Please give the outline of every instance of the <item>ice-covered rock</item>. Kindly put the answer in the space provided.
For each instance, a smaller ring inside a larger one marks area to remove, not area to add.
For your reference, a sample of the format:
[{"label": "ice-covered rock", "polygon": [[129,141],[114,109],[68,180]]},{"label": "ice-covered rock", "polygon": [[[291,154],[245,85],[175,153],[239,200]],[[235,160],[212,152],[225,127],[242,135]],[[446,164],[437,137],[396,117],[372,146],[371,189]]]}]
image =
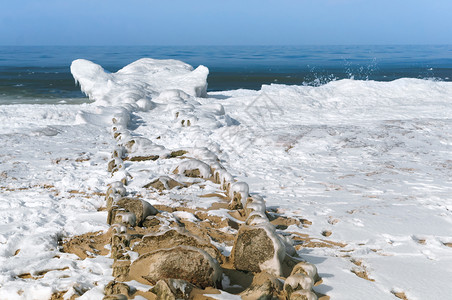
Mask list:
[{"label": "ice-covered rock", "polygon": [[190,299],[190,295],[193,290],[195,286],[188,282],[184,280],[178,279],[174,279],[170,278],[170,279],[159,280],[152,290],[152,292],[156,294],[158,299],[172,300],[181,299]]},{"label": "ice-covered rock", "polygon": [[122,141],[128,153],[130,161],[135,157],[144,157],[157,156],[157,158],[167,153],[165,147],[157,144],[146,138],[140,137],[134,137],[126,141],[123,138]]},{"label": "ice-covered rock", "polygon": [[112,223],[117,224],[126,224],[132,226],[136,226],[137,222],[137,218],[135,214],[136,213],[125,211],[117,211],[114,216]]},{"label": "ice-covered rock", "polygon": [[291,275],[293,275],[299,273],[305,274],[307,276],[311,277],[314,281],[315,282],[320,279],[319,275],[318,274],[317,267],[314,265],[310,263],[306,262],[299,262],[292,270]]},{"label": "ice-covered rock", "polygon": [[295,291],[302,290],[311,290],[314,284],[314,280],[310,277],[304,274],[300,273],[296,273],[292,275],[291,275],[287,278],[286,279],[284,285],[284,290],[290,298],[291,294]]},{"label": "ice-covered rock", "polygon": [[198,177],[207,179],[211,177],[212,173],[211,174],[211,169],[209,165],[199,160],[193,159],[189,160],[186,160],[180,163],[173,173],[177,174],[181,174],[186,176],[189,177]]},{"label": "ice-covered rock", "polygon": [[318,298],[316,294],[310,290],[297,290],[299,291],[295,291],[290,295],[289,300],[317,300]]},{"label": "ice-covered rock", "polygon": [[265,271],[272,275],[279,276],[282,274],[282,269],[281,264],[285,255],[285,250],[284,243],[280,240],[272,226],[268,224],[266,225],[252,226],[242,225],[233,244],[232,255],[234,267],[239,270],[257,272]]},{"label": "ice-covered rock", "polygon": [[120,157],[114,157],[113,159],[109,161],[107,168],[108,172],[114,173],[118,171],[123,170],[125,169],[123,161]]},{"label": "ice-covered rock", "polygon": [[251,284],[247,289],[240,294],[241,298],[245,300],[264,299],[278,299],[279,294],[283,288],[283,283],[276,277],[272,275],[265,272],[262,272],[255,275]]},{"label": "ice-covered rock", "polygon": [[123,283],[124,282],[111,281],[105,286],[104,291],[105,295],[115,295],[120,294],[124,295],[129,296],[130,288],[127,284]]},{"label": "ice-covered rock", "polygon": [[195,247],[201,249],[205,251],[211,256],[215,258],[220,261],[222,261],[222,256],[218,249],[213,246],[209,241],[204,240],[197,236],[187,231],[180,228],[176,228],[154,234],[148,234],[142,237],[142,238],[132,249],[140,254],[142,254],[159,249],[164,248],[170,248],[176,246],[188,246]]},{"label": "ice-covered rock", "polygon": [[160,92],[171,89],[176,89],[181,90],[187,94],[196,97],[201,97],[206,96],[207,86],[207,78],[209,71],[206,67],[200,66],[194,70],[192,66],[177,60],[160,60],[147,58],[143,58],[128,65],[115,73],[108,73],[100,66],[90,61],[83,59],[74,60],[71,65],[71,71],[76,81],[81,85],[81,90],[99,105],[114,105],[131,104],[137,109],[151,109],[150,104],[146,102],[157,96]]},{"label": "ice-covered rock", "polygon": [[158,213],[157,209],[151,205],[151,204],[144,200],[134,198],[124,197],[113,203],[112,210],[115,207],[122,209],[126,211],[134,214],[136,218],[136,224],[141,225],[144,220],[145,220],[147,216],[154,215]]},{"label": "ice-covered rock", "polygon": [[106,196],[105,196],[107,204],[107,209],[110,209],[114,202],[126,195],[126,190],[124,187],[123,183],[119,181],[110,184],[106,192]]},{"label": "ice-covered rock", "polygon": [[108,295],[103,298],[103,300],[126,300],[129,298],[126,295],[122,294],[111,294],[113,295]]},{"label": "ice-covered rock", "polygon": [[143,186],[145,188],[152,188],[156,189],[160,191],[164,190],[168,190],[172,189],[176,187],[180,187],[184,186],[183,184],[173,179],[168,176],[160,176],[160,177]]},{"label": "ice-covered rock", "polygon": [[228,191],[230,187],[230,186],[234,181],[234,179],[232,175],[225,169],[221,167],[219,168],[215,168],[214,173],[214,182],[220,184],[222,189],[226,191]]},{"label": "ice-covered rock", "polygon": [[156,284],[159,280],[169,278],[185,280],[199,287],[204,288],[210,286],[215,286],[221,277],[222,271],[217,261],[206,252],[197,248],[186,246],[178,246],[173,248],[156,250],[142,255],[131,264],[129,272],[130,279],[147,284]]},{"label": "ice-covered rock", "polygon": [[246,220],[246,224],[252,226],[256,225],[269,223],[269,220],[266,215],[261,213],[262,212],[252,212],[248,217]]},{"label": "ice-covered rock", "polygon": [[230,203],[229,205],[230,209],[240,209],[244,207],[247,199],[249,195],[249,187],[247,183],[245,182],[236,182],[231,185],[231,186],[229,190]]},{"label": "ice-covered rock", "polygon": [[266,218],[266,206],[265,202],[263,198],[257,195],[253,195],[253,196],[246,199],[245,202],[244,206],[246,215],[249,217],[254,213],[254,214],[258,214],[264,217],[265,216]]}]

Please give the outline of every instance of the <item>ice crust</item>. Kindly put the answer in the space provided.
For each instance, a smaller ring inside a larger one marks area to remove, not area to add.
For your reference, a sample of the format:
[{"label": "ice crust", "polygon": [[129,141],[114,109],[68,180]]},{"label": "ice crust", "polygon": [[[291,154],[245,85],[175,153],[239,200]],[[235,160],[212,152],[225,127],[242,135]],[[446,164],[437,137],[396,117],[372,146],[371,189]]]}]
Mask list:
[{"label": "ice crust", "polygon": [[205,66],[200,66],[194,70],[191,66],[180,61],[174,60],[159,60],[147,58],[143,58],[128,65],[115,73],[108,73],[100,66],[90,61],[82,59],[75,60],[71,65],[71,70],[76,82],[80,84],[81,90],[99,105],[114,105],[133,104],[138,106],[142,109],[152,107],[148,101],[162,91],[174,89],[180,90],[192,96],[199,97],[206,96],[208,70]]},{"label": "ice crust", "polygon": [[[101,66],[85,60],[75,60],[71,67],[75,79],[94,103],[79,105],[16,105],[0,106],[0,183],[0,299],[47,299],[54,291],[88,290],[81,299],[100,299],[104,285],[111,280],[111,260],[103,257],[81,260],[57,250],[60,237],[107,229],[106,213],[97,211],[105,199],[96,193],[105,192],[107,185],[129,175],[135,179],[126,190],[139,193],[145,184],[175,169],[179,163],[190,164],[190,159],[201,159],[213,168],[209,170],[198,164],[205,176],[218,175],[222,182],[246,182],[253,197],[259,194],[264,198],[267,206],[281,213],[310,221],[312,225],[303,227],[292,225],[285,231],[307,234],[312,237],[340,243],[344,247],[299,248],[298,255],[316,266],[324,282],[313,289],[336,299],[394,299],[393,291],[403,291],[409,299],[447,299],[451,293],[452,247],[452,218],[450,198],[452,191],[452,83],[415,79],[402,79],[390,82],[338,80],[319,87],[272,85],[264,85],[260,91],[241,90],[206,93],[208,69],[202,66],[195,69],[184,63],[171,60],[162,61],[143,59],[129,65],[115,73],[106,72]],[[158,154],[167,155],[173,150],[185,150],[189,153],[176,164],[171,160],[147,161],[110,176],[105,167],[115,146],[111,124],[114,117],[116,130],[133,127],[133,133],[121,135],[122,141],[141,140],[130,147],[134,155]],[[216,191],[216,186],[207,182],[203,191],[194,186],[172,190],[158,197],[158,203],[169,205],[180,200],[190,207],[209,207],[213,199],[193,196]],[[358,277],[350,271],[358,266],[351,260],[361,261],[373,282]],[[22,279],[17,276],[28,272],[34,276],[44,270],[50,270],[41,279]],[[231,218],[224,209],[210,213]],[[275,234],[282,249],[288,246]],[[233,297],[223,292],[217,299]],[[262,215],[258,202],[253,209]],[[331,231],[331,237],[322,236],[324,231]]]}]

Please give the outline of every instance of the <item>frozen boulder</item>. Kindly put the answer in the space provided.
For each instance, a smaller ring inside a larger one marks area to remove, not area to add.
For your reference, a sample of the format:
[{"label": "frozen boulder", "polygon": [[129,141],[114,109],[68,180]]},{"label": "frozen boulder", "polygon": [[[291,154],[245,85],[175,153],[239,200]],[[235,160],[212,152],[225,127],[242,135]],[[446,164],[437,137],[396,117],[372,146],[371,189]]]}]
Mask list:
[{"label": "frozen boulder", "polygon": [[169,278],[185,280],[199,287],[204,288],[210,286],[215,286],[221,277],[222,271],[217,261],[206,252],[197,248],[186,246],[178,246],[173,248],[156,250],[142,255],[131,264],[129,272],[130,279],[146,284],[150,283],[154,285],[160,280]]},{"label": "frozen boulder", "polygon": [[127,284],[120,282],[115,281],[111,281],[105,286],[104,291],[105,295],[115,295],[120,294],[124,295],[129,296],[130,288]]},{"label": "frozen boulder", "polygon": [[259,212],[252,212],[248,217],[246,220],[246,225],[248,225],[252,226],[265,224],[269,223],[269,221],[266,215]]},{"label": "frozen boulder", "polygon": [[320,280],[316,266],[307,262],[298,262],[300,263],[296,264],[292,270],[291,275],[293,275],[299,273],[305,274],[306,276],[311,277],[314,281],[315,282],[319,280]]},{"label": "frozen boulder", "polygon": [[137,218],[135,214],[132,212],[130,212],[123,210],[119,211],[117,211],[115,215],[112,223],[115,224],[119,224],[132,226],[132,227],[136,226],[137,222]]},{"label": "frozen boulder", "polygon": [[276,277],[265,272],[261,272],[254,276],[252,283],[247,289],[240,294],[241,298],[245,300],[264,299],[278,299],[278,294],[283,290],[283,285],[281,281]]},{"label": "frozen boulder", "polygon": [[234,242],[232,253],[234,267],[238,270],[257,272],[265,271],[272,275],[279,276],[281,275],[282,269],[281,264],[285,255],[285,249],[283,244],[275,232],[273,227],[267,224],[267,225],[252,226],[242,225]]},{"label": "frozen boulder", "polygon": [[249,217],[254,213],[257,213],[262,216],[266,216],[266,206],[265,202],[263,198],[257,195],[254,195],[254,196],[247,198],[244,206],[246,215]]},{"label": "frozen boulder", "polygon": [[185,280],[175,279],[169,278],[171,279],[159,280],[152,290],[153,293],[156,294],[158,299],[172,300],[181,299],[190,299],[190,295],[193,290],[195,286]]},{"label": "frozen boulder", "polygon": [[310,290],[299,290],[294,292],[290,295],[289,300],[317,300],[318,298],[316,294]]},{"label": "frozen boulder", "polygon": [[167,176],[162,176],[158,178],[147,184],[142,187],[147,188],[153,188],[160,191],[164,190],[168,190],[172,189],[176,187],[181,187],[184,185],[179,182]]},{"label": "frozen boulder", "polygon": [[[118,209],[123,209],[128,212],[130,212],[134,214],[136,218],[136,225],[140,226],[147,216],[158,214],[158,210],[146,201],[140,199],[124,197],[114,203],[109,213],[109,220],[112,220],[117,213],[113,213],[113,210]],[[109,222],[111,225],[111,221]]]},{"label": "frozen boulder", "polygon": [[107,170],[113,174],[114,173],[118,171],[123,170],[125,169],[123,161],[120,157],[116,157],[109,161]]},{"label": "frozen boulder", "polygon": [[286,279],[284,285],[284,290],[289,298],[294,291],[303,290],[311,290],[314,284],[314,282],[312,278],[304,274],[300,273],[296,273],[296,274],[291,275],[287,278]]},{"label": "frozen boulder", "polygon": [[124,281],[126,280],[129,273],[130,265],[131,264],[129,260],[124,260],[116,259],[113,264],[112,267],[113,270],[112,275],[116,278],[114,279],[120,281]]},{"label": "frozen boulder", "polygon": [[226,191],[229,191],[231,183],[234,182],[234,178],[233,177],[226,169],[222,168],[215,168],[214,175],[214,182],[221,185],[221,188]]},{"label": "frozen boulder", "polygon": [[199,160],[193,159],[189,160],[186,160],[180,163],[177,168],[172,173],[184,175],[188,177],[195,177],[207,179],[211,177],[212,174],[211,169],[209,165]]},{"label": "frozen boulder", "polygon": [[249,195],[249,187],[247,183],[245,182],[236,182],[231,185],[229,192],[230,200],[229,208],[232,209],[240,209],[244,207],[247,199]]},{"label": "frozen boulder", "polygon": [[209,242],[202,239],[194,235],[189,232],[179,228],[168,230],[162,233],[153,234],[149,234],[142,237],[141,241],[134,246],[132,250],[142,254],[159,249],[166,248],[170,248],[176,246],[186,246],[195,247],[203,250],[213,257],[222,262],[222,257],[220,251]]},{"label": "frozen boulder", "polygon": [[118,181],[110,184],[106,192],[106,197],[105,195],[107,206],[107,210],[110,210],[114,202],[119,200],[121,198],[126,195],[126,190],[123,185],[122,182]]},{"label": "frozen boulder", "polygon": [[165,147],[157,144],[146,138],[140,137],[135,137],[125,142],[125,149],[127,150],[129,157],[128,159],[132,161],[149,160],[155,160],[161,156],[166,154]]},{"label": "frozen boulder", "polygon": [[122,294],[111,294],[113,295],[108,295],[103,298],[103,300],[126,300],[129,298],[126,295]]}]

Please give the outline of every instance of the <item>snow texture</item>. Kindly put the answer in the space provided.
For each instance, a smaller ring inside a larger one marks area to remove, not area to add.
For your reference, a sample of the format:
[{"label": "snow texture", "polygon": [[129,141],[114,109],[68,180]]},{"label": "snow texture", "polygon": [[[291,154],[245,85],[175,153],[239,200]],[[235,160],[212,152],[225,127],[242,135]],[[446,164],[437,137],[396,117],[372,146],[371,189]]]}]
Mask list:
[{"label": "snow texture", "polygon": [[[111,178],[106,167],[115,146],[112,122],[125,141],[144,139],[151,142],[138,142],[135,151],[140,154],[169,153],[173,150],[191,149],[216,156],[223,167],[213,167],[214,172],[226,183],[247,182],[250,192],[261,195],[273,211],[308,221],[312,224],[290,226],[284,232],[307,234],[314,239],[335,243],[329,247],[297,248],[299,256],[316,266],[324,282],[313,289],[336,299],[394,299],[394,292],[404,292],[408,299],[448,299],[451,293],[452,265],[452,160],[452,83],[415,79],[401,79],[390,82],[339,80],[318,87],[274,85],[264,85],[260,91],[241,90],[206,93],[208,69],[202,66],[195,69],[183,62],[142,59],[112,74],[88,60],[75,60],[71,67],[75,79],[94,103],[77,105],[0,105],[0,267],[0,299],[48,299],[55,291],[67,291],[66,296],[86,290],[81,299],[101,299],[104,285],[111,280],[111,258],[99,257],[79,260],[75,256],[58,251],[58,241],[67,236],[107,229],[105,212],[96,210],[105,203],[99,193],[107,191],[107,185],[128,176],[135,178],[126,190],[140,193],[149,180],[169,173],[177,167],[172,160],[146,161],[139,165],[128,162],[127,174],[118,170]],[[195,196],[217,191],[217,186],[207,180],[204,189],[194,186],[166,191],[154,203],[177,205],[182,202],[189,207],[209,207],[214,199]],[[209,168],[197,163],[205,177],[211,176],[212,161],[206,162]],[[371,281],[355,276],[354,267],[366,272]],[[181,158],[179,166],[193,164],[191,158]],[[224,209],[210,212],[230,218]],[[235,299],[230,294],[222,293],[217,299]],[[29,273],[37,279],[23,279],[18,276]],[[284,247],[284,243],[275,234],[275,239]]]}]

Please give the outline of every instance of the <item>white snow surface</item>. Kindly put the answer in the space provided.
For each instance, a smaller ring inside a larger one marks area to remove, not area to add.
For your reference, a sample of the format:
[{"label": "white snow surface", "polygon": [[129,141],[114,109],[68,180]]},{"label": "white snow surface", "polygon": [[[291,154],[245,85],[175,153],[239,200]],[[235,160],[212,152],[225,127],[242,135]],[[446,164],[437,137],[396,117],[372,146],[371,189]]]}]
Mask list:
[{"label": "white snow surface", "polygon": [[[54,291],[87,291],[81,299],[101,299],[103,286],[111,280],[111,259],[102,257],[83,259],[59,252],[57,242],[61,237],[108,229],[105,212],[97,211],[105,202],[97,193],[106,191],[107,184],[116,180],[107,173],[107,163],[115,146],[110,127],[112,117],[119,115],[130,132],[129,138],[139,137],[170,150],[201,149],[195,159],[203,160],[201,153],[214,153],[225,169],[237,180],[248,184],[250,193],[264,198],[268,208],[279,213],[311,221],[312,225],[301,226],[291,225],[285,232],[301,232],[314,238],[344,244],[332,247],[300,248],[298,255],[316,266],[324,282],[313,289],[336,299],[396,299],[392,292],[404,292],[409,299],[449,299],[452,292],[452,134],[452,83],[413,79],[402,79],[390,82],[338,80],[319,87],[266,85],[259,91],[246,90],[224,91],[205,94],[207,67],[194,69],[181,62],[144,59],[134,63],[113,74],[86,60],[75,60],[71,69],[81,88],[95,102],[81,105],[0,105],[0,299],[48,299]],[[126,190],[143,192],[143,185],[160,176],[170,176],[177,180],[187,180],[171,172],[189,158],[176,161],[169,159],[126,164],[127,171],[134,179]],[[196,185],[168,192],[149,202],[194,207],[208,207],[214,199],[197,196],[218,191],[218,186],[206,180],[203,190]],[[354,269],[365,270],[372,281],[364,280],[352,273]],[[20,279],[18,275],[29,272],[38,279]],[[194,120],[191,126],[181,126],[181,118]],[[235,297],[224,292],[216,299],[231,299]],[[327,238],[321,234],[326,230],[332,233]],[[211,214],[226,215],[220,209]]]}]

